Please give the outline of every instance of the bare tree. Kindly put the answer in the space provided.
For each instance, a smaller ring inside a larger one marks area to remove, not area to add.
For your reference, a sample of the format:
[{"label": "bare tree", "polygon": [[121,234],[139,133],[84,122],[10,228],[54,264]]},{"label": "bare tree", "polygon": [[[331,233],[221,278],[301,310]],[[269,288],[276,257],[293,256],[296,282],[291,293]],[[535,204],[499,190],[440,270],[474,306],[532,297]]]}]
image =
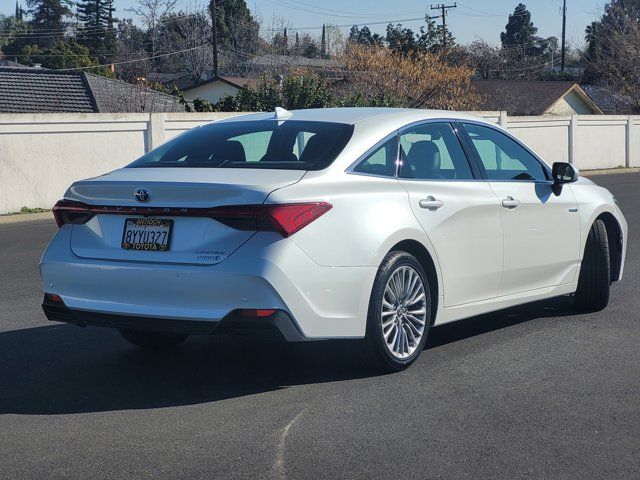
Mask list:
[{"label": "bare tree", "polygon": [[170,54],[174,52],[183,52],[178,54],[165,56],[158,62],[161,69],[170,72],[186,72],[194,79],[199,79],[207,67],[212,65],[212,50],[210,46],[212,38],[212,31],[207,10],[192,3],[188,11],[166,16],[158,27],[159,34],[157,44],[157,49],[160,54]]},{"label": "bare tree", "polygon": [[340,28],[333,25],[328,24],[325,26],[326,46],[326,54],[329,56],[336,56],[341,55],[345,51],[346,43],[346,38],[344,34]]},{"label": "bare tree", "polygon": [[451,110],[474,110],[480,105],[480,97],[476,95],[470,83],[474,70],[467,66],[454,66],[445,61],[441,55],[425,52],[421,52],[412,57],[401,55],[387,48],[366,45],[350,44],[342,57],[344,64],[344,80],[335,86],[336,93],[346,100],[344,105],[405,107],[416,108],[431,108]]},{"label": "bare tree", "polygon": [[468,58],[476,70],[476,72],[481,78],[486,79],[490,78],[500,71],[503,62],[501,57],[499,48],[490,44],[484,40],[480,39],[473,42],[466,47]]},{"label": "bare tree", "polygon": [[150,51],[153,57],[156,53],[156,45],[158,38],[158,25],[162,18],[173,12],[178,0],[139,0],[134,6],[125,10],[140,17],[150,34]]},{"label": "bare tree", "polygon": [[597,27],[587,31],[589,49],[584,59],[585,66],[594,83],[607,88],[629,101],[634,112],[640,112],[640,64],[638,60],[640,56],[640,12],[627,7],[621,2],[613,2],[607,7],[607,12]]},{"label": "bare tree", "polygon": [[135,82],[140,79],[145,78],[152,69],[151,61],[146,59],[148,54],[145,48],[145,42],[146,36],[144,31],[135,25],[131,19],[123,19],[118,24],[118,28],[116,46],[116,56],[113,61],[116,65],[116,73],[118,77],[129,82]]}]

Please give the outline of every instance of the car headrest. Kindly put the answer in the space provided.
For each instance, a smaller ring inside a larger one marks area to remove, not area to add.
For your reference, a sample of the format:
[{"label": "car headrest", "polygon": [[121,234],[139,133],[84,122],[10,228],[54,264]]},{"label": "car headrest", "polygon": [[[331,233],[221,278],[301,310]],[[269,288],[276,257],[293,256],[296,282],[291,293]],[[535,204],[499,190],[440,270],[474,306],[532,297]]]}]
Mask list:
[{"label": "car headrest", "polygon": [[413,143],[408,153],[406,159],[403,163],[403,173],[413,172],[409,177],[424,178],[432,178],[434,174],[438,173],[441,167],[441,157],[439,148],[433,141],[424,140]]},{"label": "car headrest", "polygon": [[326,154],[327,149],[332,145],[328,145],[325,138],[325,142],[319,135],[313,135],[307,142],[304,149],[301,154],[300,161],[313,163],[321,160],[321,157]]},{"label": "car headrest", "polygon": [[235,140],[228,140],[219,144],[214,153],[214,159],[219,162],[222,162],[226,160],[233,162],[246,162],[246,157],[243,145],[239,141]]}]

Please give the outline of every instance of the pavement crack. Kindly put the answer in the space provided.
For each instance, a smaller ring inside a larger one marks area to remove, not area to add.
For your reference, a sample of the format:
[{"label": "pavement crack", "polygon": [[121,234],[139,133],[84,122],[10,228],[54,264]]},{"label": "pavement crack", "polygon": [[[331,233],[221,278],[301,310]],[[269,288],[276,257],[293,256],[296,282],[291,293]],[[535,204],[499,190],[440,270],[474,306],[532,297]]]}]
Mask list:
[{"label": "pavement crack", "polygon": [[276,447],[275,458],[272,469],[274,478],[285,479],[286,475],[285,455],[286,449],[286,443],[288,435],[291,429],[302,416],[311,408],[308,405],[295,415],[288,424],[279,431],[278,443]]}]

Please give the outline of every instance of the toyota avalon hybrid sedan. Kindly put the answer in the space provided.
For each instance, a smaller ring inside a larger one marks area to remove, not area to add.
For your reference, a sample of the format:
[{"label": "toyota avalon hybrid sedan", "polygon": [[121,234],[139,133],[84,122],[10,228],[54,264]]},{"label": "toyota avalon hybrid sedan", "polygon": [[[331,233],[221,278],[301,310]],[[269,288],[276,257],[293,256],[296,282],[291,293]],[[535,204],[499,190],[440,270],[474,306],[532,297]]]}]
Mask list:
[{"label": "toyota avalon hybrid sedan", "polygon": [[239,334],[296,341],[349,338],[374,368],[390,371],[399,370],[413,363],[425,346],[429,327],[524,303],[571,294],[579,310],[600,311],[608,304],[610,284],[622,278],[628,225],[610,192],[581,177],[571,164],[556,162],[551,167],[526,145],[498,126],[468,114],[423,110],[354,108],[289,111],[278,108],[275,112],[243,115],[200,126],[172,139],[119,170],[72,184],[53,210],[59,229],[47,248],[40,263],[46,316],[51,320],[117,328],[126,340],[141,347],[167,347],[181,343],[189,334]]}]

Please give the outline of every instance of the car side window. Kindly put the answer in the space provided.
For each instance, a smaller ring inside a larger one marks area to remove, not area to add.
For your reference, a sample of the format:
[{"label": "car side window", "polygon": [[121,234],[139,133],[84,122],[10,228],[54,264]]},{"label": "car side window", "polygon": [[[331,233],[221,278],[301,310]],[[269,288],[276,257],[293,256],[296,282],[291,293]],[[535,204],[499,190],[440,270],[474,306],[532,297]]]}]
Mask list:
[{"label": "car side window", "polygon": [[400,177],[429,180],[468,180],[474,178],[465,153],[450,123],[425,123],[403,131],[400,137],[400,150],[401,158]]},{"label": "car side window", "polygon": [[381,145],[368,155],[359,163],[352,170],[359,173],[395,177],[396,166],[398,149],[397,145],[397,137],[395,136]]},{"label": "car side window", "polygon": [[489,180],[538,181],[548,180],[547,172],[539,160],[518,143],[506,135],[493,128],[472,124],[465,124],[465,128],[477,152],[481,162],[485,169]]}]

